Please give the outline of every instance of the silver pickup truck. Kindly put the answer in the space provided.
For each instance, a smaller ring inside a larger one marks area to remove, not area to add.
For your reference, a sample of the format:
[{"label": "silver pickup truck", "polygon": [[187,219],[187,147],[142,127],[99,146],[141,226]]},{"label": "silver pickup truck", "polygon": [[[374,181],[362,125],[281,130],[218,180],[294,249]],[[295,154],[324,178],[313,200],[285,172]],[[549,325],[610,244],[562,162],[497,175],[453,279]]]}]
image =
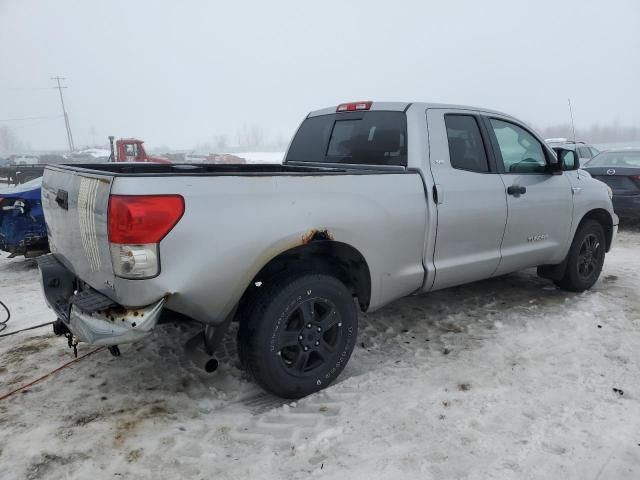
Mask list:
[{"label": "silver pickup truck", "polygon": [[589,289],[597,280],[618,228],[609,188],[579,169],[573,152],[560,149],[556,155],[529,127],[511,116],[484,109],[440,104],[379,102],[354,102],[309,113],[295,134],[282,165],[101,164],[47,167],[41,192],[52,254],[39,262],[46,299],[59,318],[54,329],[75,345],[78,341],[107,346],[117,355],[117,345],[136,341],[151,333],[161,314],[198,321],[203,329],[189,344],[204,357],[207,370],[215,369],[214,350],[232,322],[239,322],[237,338],[240,360],[261,386],[282,397],[301,397],[329,385],[345,367],[357,338],[357,310],[371,311],[401,297],[467,283],[532,267],[562,288],[573,291]]}]

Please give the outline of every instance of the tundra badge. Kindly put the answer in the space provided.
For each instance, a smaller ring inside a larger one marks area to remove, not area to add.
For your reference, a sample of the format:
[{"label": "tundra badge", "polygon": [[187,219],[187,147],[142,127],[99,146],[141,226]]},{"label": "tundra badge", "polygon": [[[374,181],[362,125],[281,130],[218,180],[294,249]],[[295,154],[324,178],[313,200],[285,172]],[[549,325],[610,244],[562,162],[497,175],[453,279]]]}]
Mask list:
[{"label": "tundra badge", "polygon": [[533,242],[545,240],[548,238],[548,234],[543,234],[539,235],[529,236],[527,239],[528,242]]}]

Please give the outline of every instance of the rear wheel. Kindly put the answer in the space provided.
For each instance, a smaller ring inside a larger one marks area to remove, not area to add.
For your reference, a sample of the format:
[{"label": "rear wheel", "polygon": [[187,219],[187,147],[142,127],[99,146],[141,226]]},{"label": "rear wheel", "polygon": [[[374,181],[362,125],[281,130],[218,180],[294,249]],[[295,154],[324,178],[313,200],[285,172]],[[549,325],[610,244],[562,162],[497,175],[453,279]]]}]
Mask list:
[{"label": "rear wheel", "polygon": [[605,256],[606,243],[604,230],[601,224],[594,220],[586,220],[579,227],[576,233],[568,255],[566,270],[564,276],[555,283],[562,288],[570,291],[581,292],[592,287],[598,279],[603,267]]},{"label": "rear wheel", "polygon": [[248,312],[248,318],[242,319],[238,334],[239,352],[242,362],[260,385],[272,393],[285,398],[298,398],[308,395],[329,385],[342,372],[354,348],[357,332],[357,311],[351,293],[338,279],[326,274],[303,274],[296,277],[276,280],[257,294],[252,307]]}]

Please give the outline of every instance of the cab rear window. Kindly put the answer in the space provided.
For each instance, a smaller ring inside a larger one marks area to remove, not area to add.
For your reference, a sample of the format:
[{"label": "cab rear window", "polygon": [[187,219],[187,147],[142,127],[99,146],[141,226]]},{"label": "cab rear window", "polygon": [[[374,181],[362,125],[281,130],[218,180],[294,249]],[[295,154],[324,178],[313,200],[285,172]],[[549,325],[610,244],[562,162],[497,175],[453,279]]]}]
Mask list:
[{"label": "cab rear window", "polygon": [[407,148],[406,117],[404,112],[370,111],[368,112],[340,113],[307,118],[303,123],[296,134],[289,149],[286,161],[304,162],[407,166]]}]

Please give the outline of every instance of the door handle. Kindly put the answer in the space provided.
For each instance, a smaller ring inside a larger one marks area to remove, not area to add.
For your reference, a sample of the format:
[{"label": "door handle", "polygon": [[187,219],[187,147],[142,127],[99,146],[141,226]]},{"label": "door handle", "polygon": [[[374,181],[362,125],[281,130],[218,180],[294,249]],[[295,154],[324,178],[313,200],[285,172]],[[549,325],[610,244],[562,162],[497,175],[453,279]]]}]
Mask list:
[{"label": "door handle", "polygon": [[512,185],[507,188],[507,192],[509,195],[518,196],[526,193],[526,187],[518,185]]},{"label": "door handle", "polygon": [[62,208],[66,210],[68,210],[68,192],[60,188],[57,192],[55,202]]}]

